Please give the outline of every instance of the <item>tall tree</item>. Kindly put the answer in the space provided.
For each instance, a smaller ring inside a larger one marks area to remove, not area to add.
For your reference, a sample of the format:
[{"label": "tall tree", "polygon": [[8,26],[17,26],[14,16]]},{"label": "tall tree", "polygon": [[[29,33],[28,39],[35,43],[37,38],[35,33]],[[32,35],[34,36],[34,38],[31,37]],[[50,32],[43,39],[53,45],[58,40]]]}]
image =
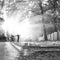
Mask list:
[{"label": "tall tree", "polygon": [[[39,1],[39,5],[42,16],[44,13],[43,6],[42,5],[43,3],[42,2],[44,1],[40,0]],[[43,21],[42,19],[43,23],[44,33],[44,39],[47,40],[47,36],[45,26],[44,19],[43,17]]]},{"label": "tall tree", "polygon": [[55,29],[56,32],[57,30],[57,40],[59,40],[59,34],[58,21],[58,17],[60,13],[59,10],[60,10],[59,1],[60,0],[49,0],[49,5],[51,5],[52,10],[51,8],[53,14],[53,18]]}]

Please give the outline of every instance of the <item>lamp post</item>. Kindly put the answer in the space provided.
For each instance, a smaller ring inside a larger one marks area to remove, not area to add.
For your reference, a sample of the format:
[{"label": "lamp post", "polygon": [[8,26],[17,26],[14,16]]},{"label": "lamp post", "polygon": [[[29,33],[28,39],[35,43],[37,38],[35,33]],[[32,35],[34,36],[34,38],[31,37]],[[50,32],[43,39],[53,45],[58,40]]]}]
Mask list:
[{"label": "lamp post", "polygon": [[21,35],[17,35],[17,42],[19,42],[20,36]]}]

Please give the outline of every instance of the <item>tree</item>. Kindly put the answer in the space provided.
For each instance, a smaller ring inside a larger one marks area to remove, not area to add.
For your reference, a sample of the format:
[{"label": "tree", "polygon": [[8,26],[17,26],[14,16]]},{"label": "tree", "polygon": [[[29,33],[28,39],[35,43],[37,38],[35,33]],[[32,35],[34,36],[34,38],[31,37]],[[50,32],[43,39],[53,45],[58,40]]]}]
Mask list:
[{"label": "tree", "polygon": [[51,16],[53,16],[52,20],[53,20],[55,28],[55,31],[57,31],[57,40],[59,40],[59,36],[58,38],[59,34],[59,30],[57,25],[58,23],[58,18],[60,15],[60,3],[59,5],[60,1],[58,0],[46,0],[46,2],[44,5],[43,3],[45,0],[39,0],[39,5],[41,12],[41,14],[45,14],[46,12],[50,13],[47,11],[51,10]]},{"label": "tree", "polygon": [[[44,12],[42,4],[43,4],[42,1],[43,0],[39,0],[39,5],[41,12],[42,16],[44,13]],[[47,40],[47,36],[45,27],[44,23],[45,25],[44,21],[44,17],[43,19],[43,23],[44,33],[44,39]]]},{"label": "tree", "polygon": [[55,29],[56,32],[57,30],[57,40],[59,40],[59,29],[57,25],[58,23],[58,17],[60,13],[59,9],[60,11],[60,7],[59,2],[60,4],[59,0],[49,0],[49,5],[51,5],[52,10],[51,8],[53,14],[53,18]]}]

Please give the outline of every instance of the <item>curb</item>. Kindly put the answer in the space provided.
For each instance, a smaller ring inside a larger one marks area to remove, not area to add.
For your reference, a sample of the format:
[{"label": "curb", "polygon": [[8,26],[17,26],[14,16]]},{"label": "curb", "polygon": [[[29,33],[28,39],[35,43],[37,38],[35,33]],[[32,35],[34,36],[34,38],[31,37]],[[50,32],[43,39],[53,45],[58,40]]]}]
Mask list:
[{"label": "curb", "polygon": [[16,49],[19,51],[22,51],[22,47],[17,45],[13,42],[11,42],[11,45]]},{"label": "curb", "polygon": [[11,42],[11,44],[16,50],[20,52],[21,56],[28,56],[29,54],[27,49],[24,49],[23,51],[22,47],[21,47],[17,45],[13,42]]}]

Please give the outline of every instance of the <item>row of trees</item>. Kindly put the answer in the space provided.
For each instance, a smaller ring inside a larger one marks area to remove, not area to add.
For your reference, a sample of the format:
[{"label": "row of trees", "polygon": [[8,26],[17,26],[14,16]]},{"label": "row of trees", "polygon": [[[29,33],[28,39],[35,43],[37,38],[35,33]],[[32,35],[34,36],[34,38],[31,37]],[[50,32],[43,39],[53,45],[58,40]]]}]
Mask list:
[{"label": "row of trees", "polygon": [[[56,30],[58,34],[57,35],[58,38],[57,38],[59,41],[59,28],[57,23],[59,23],[58,19],[59,21],[60,19],[60,0],[2,0],[5,1],[4,5],[5,3],[5,8],[6,14],[7,16],[11,16],[15,14],[13,13],[16,13],[18,11],[23,12],[19,14],[21,14],[21,18],[23,18],[19,20],[21,21],[22,20],[23,21],[26,17],[31,18],[33,16],[38,15],[42,15],[43,17],[43,21],[45,24],[44,19],[45,14],[47,14],[47,17],[49,15],[51,19],[51,22],[54,24],[55,28],[55,32]],[[47,36],[45,26],[44,24],[44,30],[45,34],[44,32],[45,40],[47,40]],[[2,5],[3,7],[3,4]]]},{"label": "row of trees", "polygon": [[[42,6],[42,0],[40,0],[39,7],[40,5],[41,14],[45,14],[43,13],[48,12],[49,14],[50,15],[51,15],[53,22],[53,23],[55,27],[55,31],[57,31],[57,40],[59,40],[59,29],[60,27],[58,27],[58,19],[60,19],[60,3],[59,5],[60,1],[58,0],[47,0],[47,3],[49,3],[44,5],[46,6]],[[45,40],[47,40],[47,37],[46,32],[44,27],[45,36]],[[47,9],[44,9],[45,8]],[[50,11],[51,12],[49,12],[49,11]],[[43,18],[43,20],[44,20],[44,19]]]}]

